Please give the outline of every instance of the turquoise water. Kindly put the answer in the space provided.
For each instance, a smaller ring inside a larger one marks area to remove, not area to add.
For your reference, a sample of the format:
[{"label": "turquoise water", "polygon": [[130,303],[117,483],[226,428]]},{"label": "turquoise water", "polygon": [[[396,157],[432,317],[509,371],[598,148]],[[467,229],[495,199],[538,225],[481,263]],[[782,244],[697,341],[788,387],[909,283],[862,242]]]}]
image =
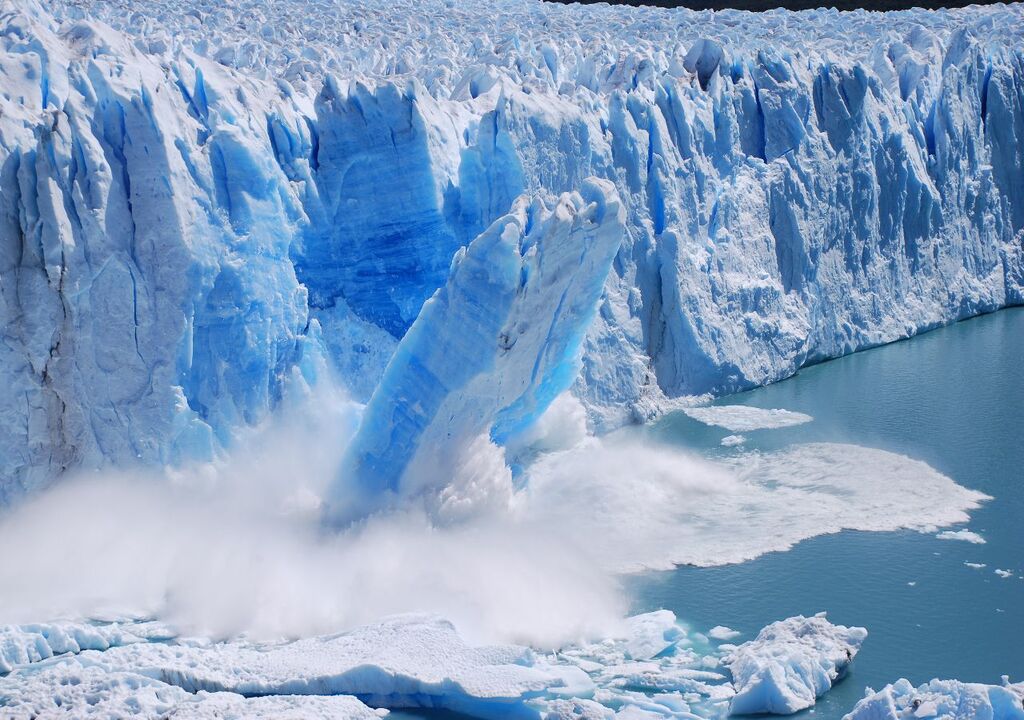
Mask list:
[{"label": "turquoise water", "polygon": [[[986,545],[944,540],[918,533],[842,533],[808,540],[787,551],[737,565],[706,569],[685,567],[636,579],[634,586],[637,612],[666,607],[699,630],[722,624],[744,632],[746,640],[771,620],[826,610],[833,622],[866,626],[870,634],[848,677],[817,705],[814,718],[840,718],[862,697],[865,685],[877,688],[902,676],[917,684],[938,677],[998,684],[1003,673],[1024,681],[1024,534],[1024,308],[1017,308],[970,320],[904,341],[807,368],[790,380],[720,400],[718,404],[738,404],[800,411],[815,417],[811,423],[795,427],[746,433],[748,448],[772,449],[799,442],[834,441],[880,448],[921,460],[966,486],[995,497],[973,514],[969,527],[985,536]],[[681,414],[672,414],[649,429],[662,440],[713,454],[728,431],[707,427]],[[997,568],[1013,570],[1015,577],[1004,580],[993,572]],[[965,562],[987,564],[983,570],[966,567]]]},{"label": "turquoise water", "polygon": [[[774,449],[799,442],[834,441],[880,448],[922,460],[966,486],[995,497],[973,514],[969,527],[987,538],[983,546],[916,533],[844,533],[810,539],[789,550],[737,565],[705,569],[686,567],[636,578],[632,584],[637,612],[666,607],[700,631],[721,623],[743,632],[747,640],[772,620],[826,610],[834,622],[866,626],[870,634],[848,677],[811,710],[795,717],[831,720],[847,713],[869,685],[878,688],[903,676],[918,684],[937,676],[998,684],[1003,673],[1024,681],[1024,570],[1024,387],[1020,381],[1024,360],[1024,307],[998,312],[903,341],[811,367],[782,383],[722,399],[718,402],[802,411],[815,417],[811,423],[790,428],[747,432],[747,448]],[[682,414],[672,414],[648,429],[657,438],[705,453],[721,453],[720,441],[729,431],[703,425]],[[464,716],[434,711],[393,712],[394,720],[465,720]],[[993,573],[995,568],[1014,570],[1015,578],[1003,579]],[[963,562],[986,563],[984,570],[968,568]]]}]

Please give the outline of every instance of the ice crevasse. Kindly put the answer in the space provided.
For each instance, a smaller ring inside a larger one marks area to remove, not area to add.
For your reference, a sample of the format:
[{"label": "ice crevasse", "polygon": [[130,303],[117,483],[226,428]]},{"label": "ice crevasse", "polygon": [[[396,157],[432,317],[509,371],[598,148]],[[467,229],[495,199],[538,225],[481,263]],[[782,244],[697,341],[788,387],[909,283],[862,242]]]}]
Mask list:
[{"label": "ice crevasse", "polygon": [[[368,411],[348,459],[364,486],[393,490],[438,434],[495,441],[530,424],[561,389],[572,388],[597,431],[656,414],[669,397],[740,390],[786,377],[804,365],[1024,300],[1024,11],[1020,5],[836,16],[835,11],[744,13],[547,4],[532,0],[348,4],[344,3],[3,0],[0,9],[0,379],[0,500],[9,500],[70,469],[129,463],[162,464],[217,455],[243,427],[263,420],[287,395],[333,372]],[[400,424],[385,417],[398,403],[407,411]]]}]

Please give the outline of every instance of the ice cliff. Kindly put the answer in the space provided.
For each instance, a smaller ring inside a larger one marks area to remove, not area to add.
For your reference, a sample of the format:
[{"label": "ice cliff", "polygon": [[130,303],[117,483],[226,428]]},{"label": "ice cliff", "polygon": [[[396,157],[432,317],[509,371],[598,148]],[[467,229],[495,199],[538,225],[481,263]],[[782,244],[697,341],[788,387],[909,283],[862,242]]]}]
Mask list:
[{"label": "ice cliff", "polygon": [[[783,378],[804,365],[1024,300],[1024,9],[1019,5],[883,14],[698,12],[547,4],[531,0],[392,2],[2,0],[0,7],[0,325],[0,502],[45,483],[63,470],[137,462],[155,464],[215,455],[244,427],[260,421],[290,393],[335,374],[368,411],[350,459],[365,487],[393,489],[426,442],[447,432],[498,441],[539,414],[559,388],[571,385],[598,431],[658,412],[665,398],[745,388]],[[397,407],[405,419],[384,431]]]}]

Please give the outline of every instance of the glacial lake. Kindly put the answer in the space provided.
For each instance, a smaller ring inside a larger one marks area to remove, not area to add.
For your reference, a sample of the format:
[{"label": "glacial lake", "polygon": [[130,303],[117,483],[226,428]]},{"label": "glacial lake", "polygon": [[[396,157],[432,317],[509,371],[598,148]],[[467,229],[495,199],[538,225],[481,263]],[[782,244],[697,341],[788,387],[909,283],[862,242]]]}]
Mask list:
[{"label": "glacial lake", "polygon": [[[720,399],[714,404],[781,408],[813,415],[813,422],[787,428],[745,432],[745,450],[775,450],[798,442],[842,442],[887,450],[921,460],[965,486],[992,496],[966,525],[987,540],[980,545],[913,532],[845,532],[808,539],[788,551],[771,553],[749,562],[712,568],[679,567],[672,571],[635,576],[629,582],[637,613],[666,607],[697,632],[722,624],[744,633],[733,643],[753,639],[760,628],[778,619],[825,610],[833,622],[867,627],[869,635],[847,677],[810,709],[791,718],[837,720],[851,710],[868,686],[878,689],[904,676],[917,685],[936,677],[998,684],[1005,673],[1016,681],[1024,680],[1024,465],[1024,308],[1012,308],[803,369],[797,376],[773,385]],[[705,425],[681,413],[672,413],[645,430],[660,442],[675,444],[708,457],[730,452],[719,443],[731,431]],[[393,720],[467,720],[465,716],[442,711],[393,711]],[[996,568],[1013,571],[1011,579],[995,575]]]},{"label": "glacial lake", "polygon": [[[795,443],[824,441],[849,443],[896,452],[927,463],[961,484],[992,496],[966,526],[984,536],[986,545],[938,539],[933,534],[845,532],[806,540],[788,551],[769,554],[750,562],[714,568],[681,567],[632,579],[636,612],[668,607],[696,631],[722,624],[744,633],[736,642],[752,639],[760,627],[778,619],[827,610],[830,621],[867,627],[869,635],[847,678],[801,717],[840,718],[863,696],[865,685],[877,689],[903,676],[916,685],[936,677],[999,684],[1001,675],[1024,681],[1024,457],[1024,308],[1013,308],[932,331],[914,338],[805,368],[797,376],[770,386],[720,399],[716,404],[782,408],[812,415],[814,422],[787,428],[745,432],[747,449],[773,450]],[[681,413],[670,414],[648,429],[655,438],[706,454],[721,453],[720,440],[731,432],[702,424]],[[1014,577],[1000,578],[995,569],[1011,570]]]}]

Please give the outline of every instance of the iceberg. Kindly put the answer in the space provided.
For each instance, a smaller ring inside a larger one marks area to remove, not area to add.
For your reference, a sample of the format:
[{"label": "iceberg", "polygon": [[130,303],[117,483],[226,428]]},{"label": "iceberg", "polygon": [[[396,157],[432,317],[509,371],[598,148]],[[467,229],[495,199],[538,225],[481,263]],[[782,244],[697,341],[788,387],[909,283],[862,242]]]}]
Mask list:
[{"label": "iceberg", "polygon": [[[351,457],[356,490],[407,488],[408,463],[438,426],[426,422],[395,447],[395,469],[371,468],[385,436],[370,437],[384,398],[417,387],[416,377],[399,378],[417,333],[457,321],[428,300],[453,283],[475,293],[460,266],[479,253],[496,221],[526,213],[521,200],[587,193],[588,179],[610,184],[623,216],[617,248],[597,243],[583,263],[599,268],[612,251],[609,270],[569,284],[564,307],[586,308],[564,338],[580,343],[579,361],[555,366],[550,343],[525,343],[516,362],[539,370],[518,406],[499,399],[492,420],[475,424],[499,446],[539,414],[556,388],[568,384],[597,432],[652,417],[684,397],[741,390],[793,375],[800,367],[1024,300],[1024,58],[1017,42],[1024,29],[1021,5],[837,16],[834,10],[763,14],[553,4],[527,0],[336,3],[206,3],[23,0],[0,9],[0,381],[9,393],[0,413],[0,502],[7,503],[69,471],[116,465],[163,465],[218,456],[294,394],[336,375],[356,401],[369,403],[367,427]],[[435,371],[487,374],[480,355]],[[408,409],[431,406],[427,386],[403,399]],[[447,393],[447,405],[480,402],[479,396]],[[437,379],[448,389],[464,383],[454,375]]]},{"label": "iceberg", "polygon": [[901,679],[877,692],[869,690],[867,696],[857,703],[852,712],[844,716],[844,720],[898,720],[905,717],[924,718],[933,718],[937,720],[957,720],[971,718],[990,718],[994,720],[1019,720],[1024,717],[1024,684],[1013,685],[1004,679],[1004,685],[1000,686],[961,682],[956,680],[933,680],[916,688],[907,679]]},{"label": "iceberg", "polygon": [[813,706],[817,698],[829,691],[833,684],[844,676],[868,634],[864,628],[833,625],[821,613],[809,618],[799,616],[774,623],[761,630],[755,639],[739,646],[723,658],[723,663],[731,672],[736,693],[731,702],[730,711],[733,715],[765,713],[787,715]]}]

